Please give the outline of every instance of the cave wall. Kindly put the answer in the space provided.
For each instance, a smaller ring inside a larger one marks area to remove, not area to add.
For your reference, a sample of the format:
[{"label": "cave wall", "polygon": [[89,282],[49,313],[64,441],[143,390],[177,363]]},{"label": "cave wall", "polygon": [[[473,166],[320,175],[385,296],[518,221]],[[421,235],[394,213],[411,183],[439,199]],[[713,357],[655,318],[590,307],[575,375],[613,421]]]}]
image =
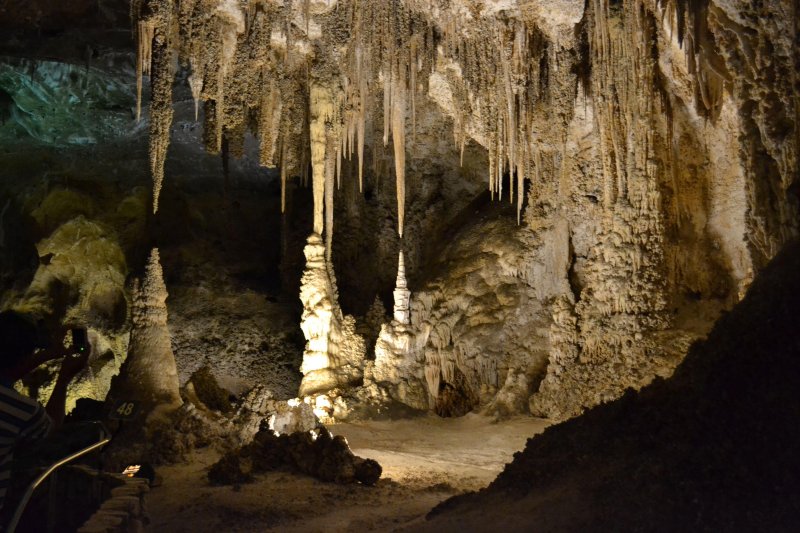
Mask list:
[{"label": "cave wall", "polygon": [[[552,331],[553,349],[550,366],[539,392],[530,399],[532,412],[559,419],[575,415],[587,407],[618,397],[626,387],[640,388],[656,375],[668,375],[684,355],[690,342],[704,335],[720,311],[740,299],[759,265],[797,231],[796,200],[786,184],[797,180],[796,166],[777,170],[781,156],[768,164],[753,161],[752,153],[769,151],[774,117],[755,127],[752,103],[744,99],[740,86],[748,82],[731,60],[709,68],[692,62],[716,61],[717,54],[734,58],[738,47],[787,49],[783,33],[770,33],[769,24],[786,7],[778,3],[765,7],[748,32],[761,43],[714,40],[731,29],[717,13],[719,6],[691,5],[693,34],[684,37],[683,50],[676,48],[669,4],[665,19],[659,7],[642,3],[623,3],[621,8],[598,16],[599,3],[587,12],[595,33],[602,31],[613,52],[592,62],[592,103],[586,107],[594,119],[575,113],[573,121],[594,120],[594,137],[574,163],[580,171],[572,175],[573,193],[567,209],[573,210],[570,239],[576,255],[571,269],[579,289],[565,296],[569,303],[557,307]],[[762,88],[791,108],[792,79],[773,80]],[[791,53],[770,56],[770,68],[779,71],[797,61]],[[795,141],[784,135],[780,154],[796,151]],[[765,239],[763,227],[769,224],[775,229]],[[774,201],[784,206],[774,211],[766,206]],[[706,16],[710,27],[700,29]],[[753,191],[768,189],[766,197]]]},{"label": "cave wall", "polygon": [[[530,394],[530,412],[556,419],[572,417],[588,407],[617,398],[627,387],[640,388],[657,376],[668,376],[695,339],[702,338],[721,312],[740,299],[759,268],[797,229],[796,167],[779,163],[796,149],[796,127],[782,118],[795,109],[792,70],[798,54],[776,25],[788,6],[778,3],[738,16],[749,20],[750,28],[738,26],[724,13],[737,7],[694,3],[682,14],[679,6],[643,2],[603,3],[589,3],[575,34],[563,32],[554,41],[563,46],[549,58],[549,89],[544,99],[553,105],[535,117],[549,129],[533,133],[541,148],[535,156],[524,217],[531,238],[528,253],[507,251],[505,257],[520,257],[537,298],[508,305],[534,315],[542,306],[551,311],[549,343],[536,340],[536,328],[530,326],[508,338],[501,326],[493,329],[493,342],[502,339],[507,353],[493,354],[489,342],[460,337],[461,330],[478,331],[463,318],[480,306],[469,290],[450,295],[440,286],[457,289],[460,264],[415,291],[412,340],[389,342],[407,334],[387,331],[374,378],[401,400],[421,408],[424,388],[433,407],[444,384],[463,390],[474,406],[486,406],[489,412],[521,410],[520,396]],[[547,370],[528,371],[527,380],[520,380],[520,367],[536,367],[536,349],[527,348],[523,366],[513,356],[516,339],[531,341],[539,349],[550,349]],[[487,132],[473,115],[468,130],[486,145]],[[461,112],[449,98],[434,93],[433,99],[456,116]],[[749,68],[739,75],[739,61],[761,62],[766,69]],[[457,92],[463,80],[450,78],[444,92]],[[494,243],[489,238],[470,245],[487,252]],[[767,120],[762,97],[779,111]],[[495,290],[503,286],[496,274],[488,284]],[[783,50],[767,59],[765,50]],[[760,82],[752,79],[756,71],[764,74]]]}]

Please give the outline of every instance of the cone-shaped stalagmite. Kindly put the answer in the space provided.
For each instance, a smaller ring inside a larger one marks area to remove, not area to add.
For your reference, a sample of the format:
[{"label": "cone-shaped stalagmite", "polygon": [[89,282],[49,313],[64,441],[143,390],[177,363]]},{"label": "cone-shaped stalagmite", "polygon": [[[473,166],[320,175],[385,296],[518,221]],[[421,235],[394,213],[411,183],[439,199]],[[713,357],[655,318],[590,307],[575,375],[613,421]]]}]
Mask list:
[{"label": "cone-shaped stalagmite", "polygon": [[179,391],[179,383],[174,355],[171,347],[166,302],[168,295],[163,279],[163,274],[158,249],[153,249],[147,263],[143,279],[135,281],[132,311],[132,327],[127,358],[118,377],[113,381],[111,394],[116,401],[127,400],[137,402],[144,417],[148,420],[155,414],[168,412],[180,406],[182,402]]}]

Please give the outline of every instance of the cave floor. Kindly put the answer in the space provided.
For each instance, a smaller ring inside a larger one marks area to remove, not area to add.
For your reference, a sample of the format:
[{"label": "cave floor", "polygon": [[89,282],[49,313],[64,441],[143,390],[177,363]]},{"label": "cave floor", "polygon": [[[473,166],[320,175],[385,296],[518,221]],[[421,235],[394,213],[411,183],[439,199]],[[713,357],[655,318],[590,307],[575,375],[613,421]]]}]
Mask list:
[{"label": "cave floor", "polygon": [[492,418],[471,414],[457,419],[444,419],[432,416],[392,421],[371,421],[338,424],[330,428],[334,434],[344,435],[356,455],[377,460],[383,467],[383,476],[376,486],[340,485],[322,482],[310,477],[286,472],[275,472],[257,476],[255,482],[237,487],[211,487],[206,476],[207,471],[219,455],[211,449],[195,451],[188,463],[162,467],[163,485],[152,490],[147,500],[151,531],[175,532],[232,531],[330,532],[343,531],[389,531],[410,526],[421,520],[432,507],[450,496],[487,486],[511,459],[514,452],[522,449],[528,438],[542,431],[548,424],[546,420],[521,417],[495,423]]}]

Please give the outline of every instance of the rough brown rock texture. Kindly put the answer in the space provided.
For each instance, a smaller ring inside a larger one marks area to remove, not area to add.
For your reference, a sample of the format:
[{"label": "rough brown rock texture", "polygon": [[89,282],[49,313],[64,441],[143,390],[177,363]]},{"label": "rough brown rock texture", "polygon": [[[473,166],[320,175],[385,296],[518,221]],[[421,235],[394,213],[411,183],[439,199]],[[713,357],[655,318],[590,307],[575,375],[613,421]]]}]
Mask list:
[{"label": "rough brown rock texture", "polygon": [[759,274],[742,301],[722,317],[705,340],[696,342],[670,379],[658,380],[638,393],[630,392],[618,400],[592,409],[580,417],[548,428],[544,433],[529,440],[526,447],[486,490],[455,498],[437,507],[419,531],[501,530],[506,531],[679,531],[794,530],[800,515],[800,466],[794,453],[800,441],[796,420],[800,412],[796,384],[800,371],[800,337],[796,325],[800,310],[800,243],[795,239]]},{"label": "rough brown rock texture", "polygon": [[312,431],[299,432],[286,435],[277,435],[270,429],[264,428],[255,436],[252,443],[239,450],[226,455],[209,470],[209,479],[212,484],[231,484],[245,482],[253,479],[250,475],[285,468],[316,477],[324,481],[342,484],[358,482],[367,485],[374,485],[381,476],[382,469],[376,461],[355,456],[343,436],[333,436],[324,426]]},{"label": "rough brown rock texture", "polygon": [[177,371],[170,341],[166,301],[168,294],[163,278],[158,249],[153,249],[148,260],[143,278],[135,283],[132,315],[132,327],[128,355],[119,375],[112,383],[110,397],[116,400],[128,400],[137,402],[141,411],[142,422],[147,423],[179,407],[183,403],[180,395]]},{"label": "rough brown rock texture", "polygon": [[226,414],[232,412],[233,408],[230,399],[230,393],[221,387],[212,373],[210,367],[204,366],[193,373],[189,381],[193,385],[194,391],[201,402],[210,409]]}]

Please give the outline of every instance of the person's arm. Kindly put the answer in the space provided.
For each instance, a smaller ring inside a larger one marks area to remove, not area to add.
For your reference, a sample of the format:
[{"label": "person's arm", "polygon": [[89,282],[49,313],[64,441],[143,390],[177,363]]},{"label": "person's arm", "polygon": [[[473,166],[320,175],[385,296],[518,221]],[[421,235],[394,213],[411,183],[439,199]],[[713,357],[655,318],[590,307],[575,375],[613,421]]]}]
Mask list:
[{"label": "person's arm", "polygon": [[66,393],[67,387],[72,378],[63,377],[60,372],[56,383],[45,409],[55,428],[59,428],[63,423],[65,415]]}]

